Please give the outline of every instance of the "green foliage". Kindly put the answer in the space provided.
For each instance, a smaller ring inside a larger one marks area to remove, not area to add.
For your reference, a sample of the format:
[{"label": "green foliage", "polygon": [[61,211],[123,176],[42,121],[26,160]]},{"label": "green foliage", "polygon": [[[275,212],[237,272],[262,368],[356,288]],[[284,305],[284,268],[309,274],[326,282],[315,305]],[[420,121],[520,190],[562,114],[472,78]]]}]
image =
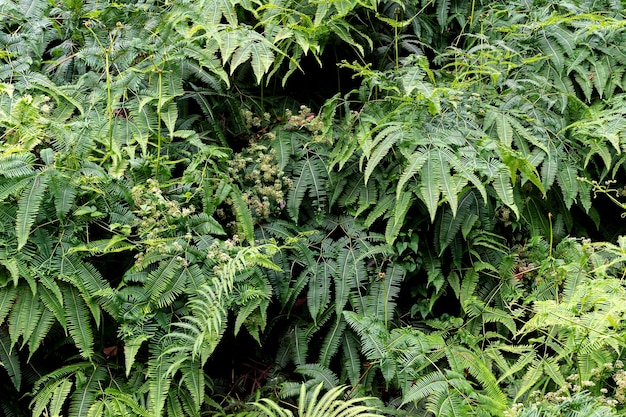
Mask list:
[{"label": "green foliage", "polygon": [[[298,415],[373,416],[383,412],[392,415],[468,416],[618,414],[624,411],[624,258],[626,239],[604,242],[624,232],[597,196],[607,196],[623,208],[625,42],[623,6],[615,1],[460,1],[366,2],[223,1],[60,2],[7,0],[0,4],[0,284],[0,362],[3,415],[169,416],[295,414],[275,401],[299,395]],[[318,88],[313,81],[342,90],[320,102],[296,103],[300,91]],[[330,66],[340,74],[352,72],[355,81],[318,79],[308,64]],[[275,365],[236,378],[246,359]],[[245,357],[220,357],[249,336]],[[308,77],[301,86],[289,83],[300,70]],[[568,236],[598,236],[596,244]]]},{"label": "green foliage", "polygon": [[[364,397],[354,398],[347,400],[339,399],[345,393],[346,387],[335,387],[326,392],[320,399],[319,397],[323,384],[317,385],[312,392],[307,392],[306,385],[302,384],[300,391],[297,409],[299,417],[337,417],[341,416],[380,417],[381,415],[376,413],[375,407],[366,405],[358,405],[358,404],[372,399]],[[259,401],[254,403],[256,407],[260,409],[269,416],[291,417],[294,413],[290,410],[282,407],[270,399],[264,398]]]}]

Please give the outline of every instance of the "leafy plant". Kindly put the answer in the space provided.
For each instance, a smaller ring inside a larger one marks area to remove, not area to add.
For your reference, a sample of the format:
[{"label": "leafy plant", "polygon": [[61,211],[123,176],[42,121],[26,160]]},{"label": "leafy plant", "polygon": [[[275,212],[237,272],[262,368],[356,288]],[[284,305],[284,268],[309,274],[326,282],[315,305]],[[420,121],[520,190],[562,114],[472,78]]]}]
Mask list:
[{"label": "leafy plant", "polygon": [[[376,413],[375,407],[357,404],[372,398],[354,398],[346,400],[340,398],[345,391],[347,387],[336,387],[328,391],[320,399],[319,397],[323,384],[317,385],[312,392],[307,392],[306,385],[302,384],[297,408],[299,417],[331,417],[348,416],[371,417],[378,417],[382,415]],[[253,404],[269,416],[291,417],[294,413],[290,410],[282,407],[270,399],[264,398]]]}]

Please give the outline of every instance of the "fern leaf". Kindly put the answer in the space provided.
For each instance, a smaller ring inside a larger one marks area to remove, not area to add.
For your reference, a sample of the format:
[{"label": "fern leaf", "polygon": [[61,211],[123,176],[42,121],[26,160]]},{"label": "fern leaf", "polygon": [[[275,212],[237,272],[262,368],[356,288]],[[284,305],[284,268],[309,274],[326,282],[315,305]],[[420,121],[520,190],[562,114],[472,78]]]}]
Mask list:
[{"label": "fern leaf", "polygon": [[48,309],[44,309],[31,334],[28,340],[29,361],[32,357],[32,356],[42,344],[44,339],[48,334],[52,326],[55,322],[55,317],[53,313]]},{"label": "fern leaf", "polygon": [[301,366],[306,364],[306,360],[308,352],[309,332],[305,329],[297,325],[293,329],[293,337],[292,339],[293,343],[294,363]]},{"label": "fern leaf", "polygon": [[295,370],[295,372],[309,377],[313,379],[313,381],[322,383],[324,388],[329,389],[336,388],[339,384],[339,379],[332,371],[325,367],[320,364],[305,364],[298,366]]},{"label": "fern leaf", "polygon": [[496,379],[492,372],[483,359],[473,352],[460,346],[453,346],[446,354],[451,367],[458,372],[463,372],[466,368],[472,376],[480,383],[485,390],[492,401],[494,406],[497,406],[503,410],[507,405],[507,397],[500,389]]},{"label": "fern leaf", "polygon": [[232,56],[230,63],[230,71],[231,75],[238,66],[249,60],[251,64],[257,83],[260,84],[264,75],[271,67],[274,62],[275,57],[272,50],[272,46],[267,39],[253,31],[249,31],[241,38],[241,43]]},{"label": "fern leaf", "polygon": [[[59,388],[61,388],[61,395],[63,390],[67,389],[68,394],[73,385],[72,381],[68,378],[62,378],[47,385],[37,393],[31,402],[32,411],[32,415],[38,417],[44,415],[54,415],[56,414],[49,414],[48,407],[51,402],[54,402],[56,407],[61,407],[67,398],[67,394],[63,396],[63,401],[56,397],[58,394]],[[57,415],[61,415],[59,412]]]},{"label": "fern leaf", "polygon": [[145,334],[141,334],[135,336],[124,339],[124,353],[125,365],[126,377],[129,376],[136,358],[138,352],[142,345],[145,341],[149,340],[149,336]]},{"label": "fern leaf", "polygon": [[18,180],[5,180],[0,183],[0,201],[4,201],[6,199],[11,196],[16,195],[26,188],[32,180],[32,176]]},{"label": "fern leaf", "polygon": [[230,196],[233,202],[233,206],[240,235],[246,239],[251,245],[254,245],[254,224],[251,211],[243,199],[241,192],[235,185],[232,185]]},{"label": "fern leaf", "polygon": [[29,152],[21,152],[7,155],[8,156],[2,156],[0,160],[0,175],[10,179],[17,178],[28,177],[35,173],[33,166],[35,161],[35,156]]},{"label": "fern leaf", "polygon": [[4,330],[0,329],[0,365],[5,368],[13,385],[18,393],[21,389],[22,374],[18,355],[19,351],[18,349],[13,349],[14,344],[12,342],[8,334]]},{"label": "fern leaf", "polygon": [[364,225],[368,228],[372,226],[377,219],[387,212],[391,212],[394,207],[396,202],[396,197],[390,194],[389,194],[377,200],[376,204],[370,213],[369,213],[364,221]]},{"label": "fern leaf", "polygon": [[72,381],[65,379],[58,382],[58,386],[54,389],[50,403],[49,410],[49,415],[54,416],[58,416],[62,415],[63,408],[67,398],[74,385]]},{"label": "fern leaf", "polygon": [[30,234],[30,231],[36,217],[39,213],[39,208],[44,194],[47,189],[47,184],[50,177],[42,171],[32,179],[30,183],[23,192],[18,203],[18,208],[16,220],[16,233],[18,244],[18,250],[21,250],[26,243]]},{"label": "fern leaf", "polygon": [[443,211],[438,220],[439,224],[436,230],[436,241],[438,244],[438,250],[440,257],[444,251],[451,243],[461,228],[461,225],[467,222],[468,217],[477,216],[473,211],[476,200],[475,195],[471,192],[466,192],[461,198],[458,207],[458,211],[455,217],[452,213],[451,208],[444,207]]},{"label": "fern leaf", "polygon": [[517,206],[514,200],[513,188],[511,184],[511,180],[510,173],[507,168],[503,167],[498,172],[493,181],[492,185],[496,192],[502,203],[509,207],[515,214],[518,219],[519,217],[519,211]]},{"label": "fern leaf", "polygon": [[67,328],[78,349],[83,357],[89,359],[93,356],[93,333],[87,310],[87,306],[80,293],[74,286],[66,286],[62,288],[66,310]]},{"label": "fern leaf", "polygon": [[184,385],[190,394],[193,401],[194,408],[198,410],[204,402],[205,388],[205,375],[201,364],[194,360],[187,360],[181,368],[181,378]]},{"label": "fern leaf", "polygon": [[556,177],[558,168],[558,151],[553,144],[548,144],[549,151],[546,157],[541,165],[541,173],[542,183],[545,190],[549,190],[552,186]]},{"label": "fern leaf", "polygon": [[324,164],[317,156],[307,153],[296,165],[293,172],[294,180],[294,186],[290,191],[287,203],[287,208],[288,212],[294,221],[298,222],[300,208],[305,195],[308,194],[313,200],[313,207],[320,210],[326,199],[327,193],[325,187],[328,177],[328,173]]},{"label": "fern leaf", "polygon": [[[93,265],[84,261],[74,253],[63,252],[63,249],[59,248],[54,257],[55,262],[58,262],[57,268],[60,274],[70,280],[75,287],[79,288],[84,295],[85,299],[93,297],[102,291],[105,291],[109,286],[100,273]],[[97,324],[99,314],[92,307],[92,312]]]},{"label": "fern leaf", "polygon": [[557,385],[557,386],[562,387],[568,385],[560,370],[557,362],[556,358],[542,358],[542,363],[545,374],[549,376]]},{"label": "fern leaf", "polygon": [[428,156],[421,174],[421,183],[419,187],[419,193],[429,212],[431,221],[434,222],[441,193],[439,177],[440,172],[439,165],[443,162],[434,156],[433,152],[429,151]]},{"label": "fern leaf", "polygon": [[23,341],[22,346],[26,343],[37,326],[43,310],[42,305],[38,296],[30,291],[22,291],[19,295],[9,316],[8,322],[9,326],[9,332],[11,336],[11,340],[13,344],[17,343],[21,335]]},{"label": "fern leaf", "polygon": [[566,57],[564,52],[562,48],[559,43],[553,40],[549,39],[547,35],[547,31],[543,30],[539,35],[538,40],[544,52],[549,58],[554,65],[558,73],[562,73],[564,70]]},{"label": "fern leaf", "polygon": [[373,142],[375,144],[375,148],[367,155],[368,161],[364,173],[364,180],[366,184],[374,170],[380,162],[388,153],[394,144],[401,142],[405,135],[403,124],[393,124],[384,128],[379,132],[376,135]]},{"label": "fern leaf", "polygon": [[391,362],[388,351],[382,342],[386,339],[387,331],[385,324],[378,320],[372,319],[366,316],[361,316],[353,312],[344,311],[344,316],[347,322],[357,333],[361,337],[362,351],[369,360],[379,360],[382,372],[387,382],[393,378],[395,371]]},{"label": "fern leaf", "polygon": [[57,100],[62,98],[73,106],[84,116],[84,109],[80,102],[75,97],[77,92],[65,87],[57,85],[41,74],[37,73],[29,73],[28,82],[34,84],[38,88],[44,91]]},{"label": "fern leaf", "polygon": [[410,389],[404,393],[402,403],[406,404],[410,402],[418,402],[438,392],[443,392],[447,391],[448,383],[444,374],[439,371],[433,371],[421,377],[413,383]]},{"label": "fern leaf", "polygon": [[408,159],[408,163],[398,181],[396,189],[396,194],[399,196],[404,188],[405,184],[420,170],[426,161],[429,157],[429,153],[420,149],[411,155]]},{"label": "fern leaf", "polygon": [[444,417],[463,417],[469,415],[469,409],[463,400],[463,399],[456,391],[448,390],[447,393],[438,393],[428,400],[428,410],[435,414],[433,415]]},{"label": "fern leaf", "polygon": [[237,16],[236,5],[240,3],[239,1],[223,0],[209,0],[204,2],[200,3],[202,8],[201,13],[206,19],[205,24],[210,27],[214,25],[220,25],[223,16],[230,26],[237,26],[238,22]]},{"label": "fern leaf", "polygon": [[87,417],[90,409],[95,402],[97,397],[102,391],[102,381],[107,380],[109,376],[107,367],[103,366],[94,367],[91,363],[88,367],[84,366],[84,371],[76,372],[80,383],[76,385],[75,391],[71,396],[68,415],[79,417]]},{"label": "fern leaf", "polygon": [[53,197],[56,210],[57,218],[62,220],[72,208],[77,194],[77,190],[68,178],[64,178],[54,177],[50,184],[50,191]]},{"label": "fern leaf", "polygon": [[563,163],[556,175],[556,178],[562,192],[565,206],[569,211],[579,192],[578,185],[578,172],[577,168],[567,163]]},{"label": "fern leaf", "polygon": [[361,359],[359,353],[359,342],[352,331],[344,331],[343,335],[342,350],[342,364],[344,370],[347,374],[349,381],[355,387],[361,376]]},{"label": "fern leaf", "polygon": [[441,0],[437,2],[437,8],[436,15],[437,21],[442,32],[448,27],[448,21],[450,6],[450,0]]},{"label": "fern leaf", "polygon": [[4,286],[6,287],[0,288],[0,324],[4,324],[6,316],[8,315],[12,308],[16,299],[18,292],[18,287]]},{"label": "fern leaf", "polygon": [[457,182],[451,175],[450,171],[450,167],[447,161],[451,159],[456,159],[456,157],[452,155],[450,151],[446,149],[438,149],[439,158],[441,162],[438,167],[439,169],[438,177],[440,182],[440,188],[445,199],[446,198],[449,205],[452,210],[453,217],[456,216],[458,205],[458,194],[460,190],[466,182],[466,181],[459,184]]},{"label": "fern leaf", "polygon": [[514,401],[516,401],[521,397],[529,390],[534,387],[543,375],[543,368],[541,365],[541,359],[536,359],[529,367],[522,379],[522,383],[520,387],[515,396]]},{"label": "fern leaf", "polygon": [[149,384],[148,401],[148,408],[152,416],[161,416],[165,407],[167,396],[171,382],[171,377],[166,370],[169,365],[166,358],[162,353],[159,346],[152,355],[157,355],[149,362],[149,368],[150,376],[148,386]]},{"label": "fern leaf", "polygon": [[307,295],[307,305],[310,313],[316,326],[321,314],[330,301],[330,293],[331,277],[335,271],[336,267],[330,260],[323,260],[313,267],[311,278],[309,280],[309,289]]},{"label": "fern leaf", "polygon": [[510,123],[509,118],[506,113],[502,112],[494,112],[494,120],[496,125],[496,129],[499,141],[505,146],[510,147],[513,141],[513,130]]},{"label": "fern leaf", "polygon": [[338,264],[337,273],[334,280],[335,286],[335,311],[337,315],[341,314],[349,298],[350,293],[352,289],[356,288],[365,277],[365,273],[363,261],[359,259],[356,247],[349,245],[341,247],[337,260]]},{"label": "fern leaf", "polygon": [[324,339],[320,348],[319,358],[317,362],[323,366],[329,367],[332,359],[336,354],[343,339],[343,337],[346,327],[346,323],[342,315],[338,315],[329,330]]},{"label": "fern leaf", "polygon": [[149,273],[145,285],[146,292],[150,295],[150,301],[160,308],[164,307],[172,303],[176,298],[180,294],[184,291],[186,283],[186,275],[180,273],[182,266],[177,257],[173,256],[162,262],[156,270]]},{"label": "fern leaf", "polygon": [[404,224],[406,215],[410,207],[413,200],[413,196],[411,192],[404,192],[396,200],[396,204],[393,211],[393,216],[388,220],[385,231],[385,239],[388,244],[393,244],[398,236]]}]

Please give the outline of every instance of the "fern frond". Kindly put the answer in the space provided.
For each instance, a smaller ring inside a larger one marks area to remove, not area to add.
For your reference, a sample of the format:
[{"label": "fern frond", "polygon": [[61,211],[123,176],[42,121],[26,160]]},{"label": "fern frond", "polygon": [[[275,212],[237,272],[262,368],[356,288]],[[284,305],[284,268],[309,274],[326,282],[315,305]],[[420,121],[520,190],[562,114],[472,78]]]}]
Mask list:
[{"label": "fern frond", "polygon": [[511,178],[509,170],[505,167],[502,167],[497,173],[498,174],[494,177],[492,185],[501,201],[514,212],[517,218],[519,218],[519,211],[515,201],[512,184],[511,183]]},{"label": "fern frond", "polygon": [[205,374],[201,364],[196,360],[189,359],[182,364],[179,369],[181,373],[181,377],[182,383],[189,393],[193,403],[194,409],[199,410],[204,402],[205,388]]},{"label": "fern frond", "polygon": [[5,368],[11,381],[17,392],[20,392],[22,379],[22,375],[19,356],[18,358],[19,349],[13,349],[14,345],[9,335],[4,330],[0,329],[0,365]]},{"label": "fern frond", "polygon": [[109,376],[107,367],[103,366],[99,366],[95,367],[91,364],[82,371],[77,372],[77,376],[80,380],[81,384],[77,385],[75,390],[71,395],[68,415],[86,417],[90,409],[96,401],[97,397],[102,394],[102,382],[107,380]]},{"label": "fern frond", "polygon": [[396,198],[395,206],[393,210],[393,214],[388,221],[385,230],[385,237],[386,241],[390,246],[394,243],[401,229],[405,222],[405,218],[410,207],[413,201],[413,193],[409,192],[405,192]]},{"label": "fern frond", "polygon": [[31,402],[32,411],[32,415],[38,417],[42,415],[48,415],[48,409],[53,407],[54,402],[54,408],[57,408],[57,414],[50,414],[53,415],[60,415],[60,409],[63,405],[74,383],[68,378],[62,378],[47,385],[37,393]]},{"label": "fern frond", "polygon": [[428,151],[428,156],[421,173],[421,182],[419,188],[419,195],[426,206],[430,215],[431,222],[434,222],[441,194],[440,179],[439,177],[441,173],[440,166],[443,162],[434,155],[432,151]]},{"label": "fern frond", "polygon": [[329,367],[332,359],[338,351],[339,347],[342,342],[345,331],[347,325],[342,315],[338,315],[335,320],[331,325],[329,330],[324,339],[320,348],[319,358],[317,362],[323,366]]},{"label": "fern frond", "polygon": [[337,376],[329,369],[321,365],[322,364],[304,364],[297,367],[295,371],[300,374],[304,375],[312,379],[314,383],[318,383],[327,389],[331,389],[339,385],[339,380]]},{"label": "fern frond", "polygon": [[491,400],[493,405],[503,410],[507,407],[507,398],[498,385],[497,380],[490,368],[481,357],[468,349],[458,346],[452,346],[446,353],[447,359],[452,369],[458,372],[462,372],[467,369],[469,372],[482,386]]},{"label": "fern frond", "polygon": [[340,315],[348,301],[351,291],[362,283],[366,277],[366,273],[363,259],[359,259],[358,248],[352,245],[347,245],[340,248],[337,258],[337,272],[334,281],[335,298],[334,302],[336,315]]},{"label": "fern frond", "polygon": [[160,416],[163,412],[167,398],[168,393],[172,380],[172,374],[166,371],[170,364],[165,354],[164,350],[159,344],[163,341],[158,341],[150,345],[152,352],[152,357],[150,361],[148,370],[149,374],[148,409],[151,415]]},{"label": "fern frond", "polygon": [[438,392],[447,392],[448,386],[448,381],[445,375],[439,371],[433,371],[423,376],[416,380],[409,390],[404,393],[403,398],[403,404],[406,404],[410,402],[418,402],[429,397]]},{"label": "fern frond", "polygon": [[[18,294],[18,286],[6,286],[1,288],[0,289],[0,324],[5,324],[5,319],[12,309],[15,301]],[[21,287],[23,292],[27,288]]]},{"label": "fern frond", "polygon": [[0,174],[10,179],[28,177],[35,173],[33,166],[35,162],[35,156],[29,152],[20,152],[18,153],[12,153],[6,156],[1,157],[0,162]]},{"label": "fern frond", "polygon": [[438,219],[437,226],[435,230],[435,241],[437,245],[439,256],[441,256],[446,248],[450,245],[460,230],[462,225],[473,222],[478,217],[476,204],[477,202],[476,197],[473,192],[469,191],[462,195],[458,204],[456,217],[450,208],[444,207],[441,214]]},{"label": "fern frond", "polygon": [[11,336],[11,340],[13,344],[17,343],[20,336],[23,337],[22,347],[28,341],[36,328],[43,312],[42,305],[38,296],[30,291],[23,291],[18,297],[12,309],[8,319],[9,327],[9,332]]},{"label": "fern frond", "polygon": [[35,221],[36,216],[39,214],[39,210],[44,194],[47,189],[47,184],[50,178],[45,171],[40,171],[37,175],[33,177],[30,183],[26,187],[22,193],[19,200],[16,221],[16,234],[18,245],[18,250],[22,249],[26,243],[30,234],[31,227]]},{"label": "fern frond", "polygon": [[380,130],[375,135],[372,140],[363,144],[364,155],[367,159],[367,164],[364,171],[364,180],[367,185],[367,183],[374,170],[388,153],[393,146],[403,140],[406,134],[405,125],[401,123],[391,123],[387,126],[381,128],[379,125]]},{"label": "fern frond", "polygon": [[334,262],[329,259],[322,259],[308,272],[311,276],[309,280],[307,296],[307,305],[313,321],[316,326],[321,314],[330,301],[331,276],[335,274],[337,268]]},{"label": "fern frond", "polygon": [[69,213],[73,206],[78,192],[71,180],[71,179],[58,176],[54,176],[50,184],[50,191],[53,197],[56,210],[57,218],[61,220]]},{"label": "fern frond", "polygon": [[457,391],[449,389],[446,394],[437,392],[427,399],[427,409],[437,416],[448,417],[461,417],[469,414],[470,410],[464,399]]},{"label": "fern frond", "polygon": [[31,334],[28,339],[29,361],[33,355],[42,344],[44,340],[44,338],[48,335],[50,330],[55,322],[55,316],[49,309],[44,309]]},{"label": "fern frond", "polygon": [[298,222],[300,207],[307,194],[312,200],[312,207],[320,211],[326,202],[327,194],[326,185],[328,181],[328,172],[326,166],[319,156],[308,151],[295,166],[293,169],[293,188],[290,190],[287,202],[287,208],[288,212],[294,221]]},{"label": "fern frond", "polygon": [[232,185],[232,189],[230,195],[229,195],[233,202],[233,206],[239,230],[238,231],[242,237],[244,237],[252,246],[254,243],[254,223],[250,209],[243,199],[241,192],[236,185]]},{"label": "fern frond", "polygon": [[520,387],[515,396],[514,401],[516,401],[524,395],[528,391],[533,388],[542,377],[544,375],[542,366],[541,359],[537,358],[531,364],[522,378],[522,382]]},{"label": "fern frond", "polygon": [[181,274],[182,265],[179,259],[175,256],[171,256],[170,258],[165,260],[160,263],[157,269],[149,273],[145,285],[146,292],[150,295],[150,301],[160,308],[170,304],[176,297],[176,296],[184,291],[186,282],[184,274]]},{"label": "fern frond", "polygon": [[341,356],[343,365],[343,369],[352,385],[356,386],[361,376],[361,358],[359,354],[359,350],[360,344],[353,331],[346,331],[343,332],[343,338],[341,348]]},{"label": "fern frond", "polygon": [[90,359],[94,355],[93,346],[94,340],[92,327],[88,313],[87,306],[78,289],[72,286],[64,286],[62,289],[66,312],[65,316],[67,321],[67,328],[70,334],[81,354],[84,358]]}]

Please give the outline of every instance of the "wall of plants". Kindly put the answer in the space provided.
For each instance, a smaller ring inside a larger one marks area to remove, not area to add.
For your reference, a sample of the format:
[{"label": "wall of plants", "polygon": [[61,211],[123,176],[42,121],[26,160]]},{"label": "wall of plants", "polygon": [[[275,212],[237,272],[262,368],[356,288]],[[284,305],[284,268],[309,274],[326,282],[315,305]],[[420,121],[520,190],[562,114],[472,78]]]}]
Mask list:
[{"label": "wall of plants", "polygon": [[479,417],[616,416],[626,413],[626,284],[626,226],[622,215],[626,210],[626,22],[623,1],[343,0],[119,0],[0,0],[0,416],[325,416],[475,416]]}]

